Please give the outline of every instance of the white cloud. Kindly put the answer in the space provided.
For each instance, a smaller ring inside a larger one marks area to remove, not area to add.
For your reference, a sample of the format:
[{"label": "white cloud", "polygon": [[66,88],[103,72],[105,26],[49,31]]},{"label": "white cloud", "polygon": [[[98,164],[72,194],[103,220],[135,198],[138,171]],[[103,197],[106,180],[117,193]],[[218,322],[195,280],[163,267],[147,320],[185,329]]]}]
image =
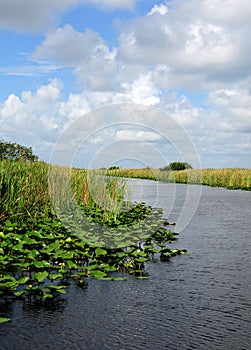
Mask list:
[{"label": "white cloud", "polygon": [[131,101],[135,103],[147,105],[149,105],[147,106],[159,104],[160,100],[158,96],[158,89],[156,88],[151,80],[151,74],[147,74],[149,75],[142,75],[136,80],[135,80],[131,83],[126,82],[121,85],[125,89],[126,93]]},{"label": "white cloud", "polygon": [[56,13],[65,11],[68,8],[78,3],[78,0],[35,0],[27,0],[23,1],[17,0],[0,0],[0,5],[1,9],[0,14],[0,28],[12,29],[20,31],[31,31],[35,30],[42,31],[52,25],[54,21]]},{"label": "white cloud", "polygon": [[1,138],[15,139],[15,141],[22,143],[30,143],[34,144],[38,147],[41,142],[51,142],[55,140],[55,138],[61,127],[60,123],[57,117],[58,103],[60,96],[60,91],[62,87],[61,82],[56,79],[46,86],[40,86],[35,93],[28,91],[23,92],[20,97],[13,94],[10,94],[6,101],[1,104],[0,111]]},{"label": "white cloud", "polygon": [[63,118],[64,122],[64,127],[68,124],[90,111],[90,108],[89,103],[87,97],[81,94],[73,94],[71,93],[66,101],[63,101],[60,103],[58,113],[61,118]]},{"label": "white cloud", "polygon": [[160,107],[173,118],[185,128],[191,130],[196,129],[199,125],[201,117],[203,113],[202,108],[197,107],[184,95],[178,98],[174,92],[162,98],[160,102]]},{"label": "white cloud", "polygon": [[[161,11],[159,6],[155,7],[150,11],[151,15],[134,19],[125,25],[120,36],[120,44],[118,48],[118,58],[127,66],[137,63],[137,69],[145,70],[148,66],[154,71],[159,67],[165,67],[165,74],[161,76],[162,85],[167,89],[181,86],[191,89],[213,89],[221,87],[225,84],[250,74],[251,68],[251,52],[249,43],[250,39],[251,23],[245,13],[250,13],[250,2],[240,0],[240,9],[235,1],[227,1],[226,6],[229,13],[229,20],[224,22],[218,14],[225,14],[225,7],[217,3],[219,7],[210,5],[211,1],[203,0],[173,0],[169,11]],[[237,26],[231,26],[231,20],[235,13]],[[216,4],[216,0],[211,3]]]},{"label": "white cloud", "polygon": [[251,95],[248,89],[243,90],[233,89],[222,89],[211,92],[209,96],[209,103],[214,106],[214,108],[218,122],[215,126],[219,125],[221,129],[226,131],[235,133],[238,132],[251,133]]},{"label": "white cloud", "polygon": [[[35,92],[27,91],[22,93],[20,97],[12,94],[0,105],[0,138],[11,140],[26,145],[31,145],[35,151],[42,159],[49,161],[51,152],[56,141],[61,132],[70,126],[73,121],[85,114],[89,121],[84,124],[86,134],[91,135],[93,130],[100,131],[93,135],[89,143],[84,145],[84,149],[86,156],[112,142],[127,140],[139,141],[157,145],[161,153],[166,154],[165,146],[159,132],[155,132],[154,130],[162,130],[162,124],[157,115],[162,109],[188,131],[204,161],[203,166],[214,166],[213,162],[217,165],[238,165],[238,162],[234,163],[234,157],[240,157],[239,164],[248,167],[251,147],[251,126],[250,122],[251,98],[248,90],[233,89],[217,90],[209,95],[210,110],[196,107],[185,95],[179,97],[174,93],[160,97],[160,103],[156,104],[157,109],[151,109],[151,113],[139,114],[129,118],[135,123],[135,127],[120,126],[118,119],[118,128],[113,126],[102,133],[99,124],[102,117],[97,107],[119,103],[130,102],[133,88],[126,93],[106,92],[84,92],[77,94],[70,94],[68,98],[63,100],[61,92],[63,86],[59,80],[55,79],[46,85],[39,86]],[[153,131],[137,128],[136,125],[155,125]],[[178,145],[182,142],[177,135],[173,138]],[[116,158],[120,152],[119,145],[115,147]],[[123,115],[127,116],[126,104],[123,108]],[[130,154],[128,147],[121,154]],[[106,120],[109,126],[109,116],[105,116]],[[221,163],[223,153],[225,164]],[[90,115],[88,111],[93,111]]]},{"label": "white cloud", "polygon": [[62,28],[59,28],[55,31],[50,32],[43,43],[37,48],[33,55],[34,59],[40,59],[55,60],[63,67],[72,67],[80,80],[91,90],[109,90],[113,87],[114,83],[111,78],[116,68],[115,55],[116,57],[116,50],[109,48],[101,37],[95,32],[91,30],[86,30],[84,33],[76,31],[71,25],[67,25]]},{"label": "white cloud", "polygon": [[0,0],[0,28],[9,29],[24,32],[40,31],[44,32],[50,27],[54,26],[54,22],[58,19],[58,15],[77,5],[84,5],[89,4],[107,10],[122,9],[133,10],[137,1],[139,0],[66,0],[27,0],[23,1],[17,0]]},{"label": "white cloud", "polygon": [[34,59],[46,59],[48,66],[55,64],[49,61],[60,63],[61,67],[71,67],[77,76],[87,89],[95,91],[120,91],[132,85],[151,72],[151,83],[155,86],[166,90],[181,87],[197,91],[203,89],[209,90],[222,88],[227,84],[237,80],[241,80],[246,76],[250,75],[251,67],[251,49],[249,43],[249,36],[251,29],[250,21],[240,14],[250,10],[250,6],[241,1],[241,5],[237,12],[234,2],[228,0],[225,5],[231,13],[236,10],[236,16],[244,19],[237,28],[232,28],[229,22],[214,18],[213,13],[217,17],[223,8],[216,9],[216,0],[212,2],[214,6],[206,0],[192,0],[188,2],[184,0],[173,0],[171,10],[164,4],[155,5],[147,15],[125,22],[121,29],[118,47],[110,47],[99,34],[91,30],[80,32],[68,25],[48,33],[45,40],[36,50],[33,55]]},{"label": "white cloud", "polygon": [[154,6],[150,11],[148,14],[148,15],[152,15],[156,13],[163,15],[167,13],[168,11],[168,7],[163,4],[159,4],[161,5],[154,5]]},{"label": "white cloud", "polygon": [[86,3],[92,5],[107,9],[126,9],[133,10],[137,1],[140,1],[138,0],[81,0],[83,1],[79,0],[84,4]]},{"label": "white cloud", "polygon": [[[109,104],[128,102],[159,107],[188,130],[203,157],[216,157],[224,155],[226,162],[241,154],[246,161],[251,149],[251,96],[250,91],[251,71],[250,22],[251,2],[243,0],[171,0],[169,9],[167,4],[155,5],[146,15],[121,24],[118,46],[110,46],[99,33],[92,30],[78,31],[70,25],[48,31],[45,39],[36,49],[33,55],[34,64],[15,68],[9,67],[0,69],[1,73],[16,75],[32,75],[70,67],[75,73],[84,90],[80,93],[70,94],[64,101],[61,96],[62,84],[58,79],[52,80],[49,84],[38,87],[35,92],[27,91],[18,96],[11,94],[0,106],[0,137],[13,137],[16,142],[18,129],[20,139],[33,144],[40,150],[49,149],[62,130],[78,117],[95,108]],[[20,1],[14,0],[8,2],[0,0],[2,8],[0,15],[0,26],[25,30],[42,28],[53,20],[54,14],[76,4],[91,4],[98,7],[131,9],[137,1],[86,0],[42,1],[26,1],[30,7],[26,11],[26,5],[20,10]],[[129,130],[123,130],[116,133],[116,139],[124,140],[128,137],[151,142],[159,142],[155,135]],[[208,95],[207,105],[194,102],[186,96],[168,92],[182,87],[182,91],[206,91]],[[92,144],[97,146],[102,144],[102,137],[98,136],[92,140]],[[88,122],[87,127],[99,126],[94,118]]]},{"label": "white cloud", "polygon": [[116,132],[115,137],[116,140],[129,140],[145,142],[150,142],[159,141],[163,138],[157,133],[148,131],[126,130],[120,130]]},{"label": "white cloud", "polygon": [[243,24],[243,22],[249,21],[251,14],[251,5],[250,1],[242,0],[205,0],[202,6],[203,12],[204,17],[209,19],[213,21],[218,21],[222,23],[227,23],[232,26]]}]

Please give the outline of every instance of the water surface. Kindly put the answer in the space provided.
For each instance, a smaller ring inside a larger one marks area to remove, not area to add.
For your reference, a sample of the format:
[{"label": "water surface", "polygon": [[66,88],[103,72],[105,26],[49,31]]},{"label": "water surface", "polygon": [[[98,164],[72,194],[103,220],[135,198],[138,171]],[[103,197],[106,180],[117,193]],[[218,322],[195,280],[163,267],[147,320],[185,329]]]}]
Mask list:
[{"label": "water surface", "polygon": [[[167,263],[148,263],[146,267],[151,277],[147,280],[138,280],[130,275],[127,281],[104,281],[90,280],[87,289],[80,289],[73,284],[69,288],[69,292],[61,303],[48,308],[31,306],[18,301],[11,305],[1,305],[0,316],[13,318],[11,322],[0,325],[0,350],[33,349],[79,349],[94,350],[112,349],[116,350],[133,349],[152,350],[171,349],[207,349],[246,350],[251,349],[251,325],[250,321],[251,307],[251,262],[250,258],[251,244],[251,192],[227,190],[219,188],[203,187],[202,193],[198,207],[189,224],[179,235],[179,240],[171,246],[189,250],[191,254],[174,257]],[[163,184],[150,181],[140,181],[140,191],[134,191],[134,196],[147,203],[163,207],[166,216],[172,221],[178,220],[187,190],[186,185]],[[197,190],[195,184],[193,188],[195,195]],[[156,199],[156,190],[159,194]]]}]

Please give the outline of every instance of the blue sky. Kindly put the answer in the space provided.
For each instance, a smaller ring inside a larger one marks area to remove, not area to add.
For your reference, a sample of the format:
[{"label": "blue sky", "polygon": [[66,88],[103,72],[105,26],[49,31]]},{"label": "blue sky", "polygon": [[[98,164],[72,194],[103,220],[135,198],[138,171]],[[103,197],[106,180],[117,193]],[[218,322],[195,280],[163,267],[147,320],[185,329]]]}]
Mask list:
[{"label": "blue sky", "polygon": [[[64,147],[64,152],[72,152],[71,144],[78,144],[78,154],[72,154],[72,159],[78,159],[76,166],[108,166],[112,163],[127,166],[144,163],[148,166],[159,167],[170,161],[181,160],[193,162],[194,158],[199,159],[201,167],[251,167],[251,95],[250,91],[251,71],[250,19],[251,3],[244,0],[173,0],[169,1],[135,0],[28,0],[22,4],[19,0],[0,0],[0,43],[1,47],[0,64],[0,139],[31,146],[41,159],[50,162],[55,146],[67,131],[78,119],[86,115],[85,130],[82,136],[76,132]],[[114,123],[101,131],[99,127],[106,120],[103,111],[110,112],[106,105],[135,104],[134,118],[129,117],[125,112],[120,122],[127,123],[127,127]],[[171,117],[180,132],[175,141],[169,133],[165,139],[172,139],[172,145],[160,137],[162,113],[166,113],[166,124]],[[195,157],[182,152],[181,135],[185,144],[193,144]],[[144,116],[137,112],[139,104],[149,108],[149,113]],[[82,138],[89,134],[88,143]],[[98,164],[94,158],[101,154]]]}]

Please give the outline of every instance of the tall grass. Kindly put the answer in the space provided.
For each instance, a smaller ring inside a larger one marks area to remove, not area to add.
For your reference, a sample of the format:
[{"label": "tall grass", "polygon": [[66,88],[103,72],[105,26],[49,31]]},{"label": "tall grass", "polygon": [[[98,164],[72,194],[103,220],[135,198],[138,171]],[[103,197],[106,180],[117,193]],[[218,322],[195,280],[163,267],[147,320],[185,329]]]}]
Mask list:
[{"label": "tall grass", "polygon": [[46,163],[3,160],[0,163],[0,224],[6,220],[11,218],[17,222],[24,222],[27,218],[31,218],[35,220],[42,215],[50,216],[55,215],[58,207],[62,210],[68,210],[72,205],[80,202],[90,208],[96,206],[103,208],[105,215],[114,215],[119,209],[124,198],[125,182],[114,178],[106,178],[99,174],[80,169],[72,169],[67,167],[57,166],[50,166]]},{"label": "tall grass", "polygon": [[223,168],[221,169],[203,169],[202,173],[203,175],[203,184],[213,186],[223,187],[235,189],[251,190],[251,169],[237,168]]},{"label": "tall grass", "polygon": [[179,171],[164,171],[157,169],[143,168],[145,169],[124,169],[108,170],[107,175],[115,176],[120,177],[118,176],[133,178],[137,178],[154,180],[170,182],[200,184],[212,186],[223,187],[232,189],[236,189],[251,190],[251,169],[235,168],[209,169],[190,169]]},{"label": "tall grass", "polygon": [[28,217],[32,217],[35,219],[41,212],[48,214],[50,207],[50,200],[48,194],[47,176],[48,170],[48,165],[36,162],[32,163],[24,162],[22,161],[16,162],[8,160],[4,160],[0,162],[0,196],[1,200],[0,205],[0,219],[4,220],[11,217],[18,221],[23,221]]}]

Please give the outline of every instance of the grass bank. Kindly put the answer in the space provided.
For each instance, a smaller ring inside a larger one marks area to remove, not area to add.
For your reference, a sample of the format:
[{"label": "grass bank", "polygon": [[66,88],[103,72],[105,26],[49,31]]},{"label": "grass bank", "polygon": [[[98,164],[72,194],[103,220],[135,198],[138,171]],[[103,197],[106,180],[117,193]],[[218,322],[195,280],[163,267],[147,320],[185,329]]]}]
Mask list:
[{"label": "grass bank", "polygon": [[211,169],[190,169],[178,171],[164,171],[157,169],[143,168],[145,169],[125,169],[107,170],[106,173],[107,175],[120,177],[131,178],[137,178],[155,180],[160,181],[182,183],[201,184],[211,186],[219,187],[223,187],[231,189],[251,190],[251,169],[233,168]]}]

